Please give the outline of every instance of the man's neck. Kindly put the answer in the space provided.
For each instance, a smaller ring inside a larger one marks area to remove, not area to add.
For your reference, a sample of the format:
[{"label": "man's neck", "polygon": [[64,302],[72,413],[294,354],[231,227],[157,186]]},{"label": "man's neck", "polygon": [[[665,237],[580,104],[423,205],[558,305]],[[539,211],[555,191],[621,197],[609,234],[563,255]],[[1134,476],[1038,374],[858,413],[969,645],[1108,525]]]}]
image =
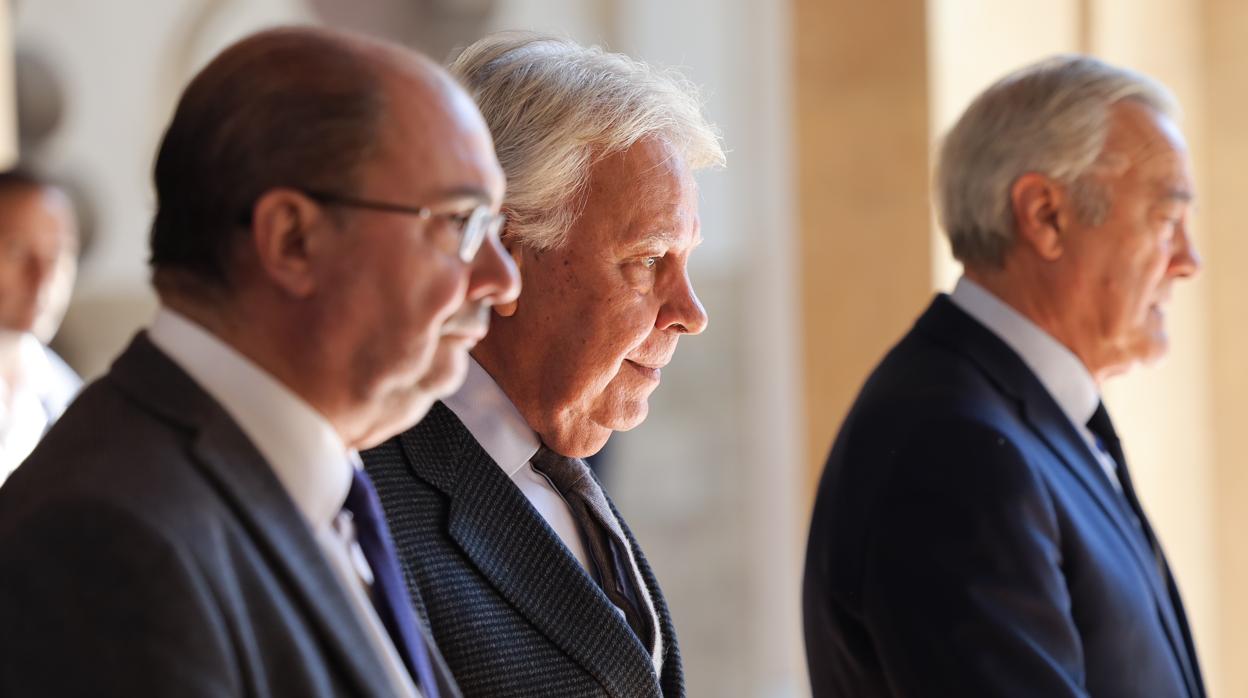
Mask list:
[{"label": "man's neck", "polygon": [[0,330],[0,379],[10,388],[14,385],[21,371],[22,356],[22,344],[26,333],[5,328]]},{"label": "man's neck", "polygon": [[335,404],[326,398],[325,391],[320,387],[322,372],[299,364],[311,356],[307,348],[288,346],[284,338],[291,334],[284,330],[284,321],[274,318],[277,314],[254,310],[260,303],[247,303],[240,299],[214,297],[212,304],[176,294],[161,293],[162,304],[203,328],[275,379],[328,420],[347,444],[352,443],[336,417]]},{"label": "man's neck", "polygon": [[1108,373],[1087,355],[1086,349],[1070,338],[1075,335],[1069,326],[1075,319],[1060,307],[1057,294],[1045,291],[1046,286],[1040,278],[1029,277],[1021,270],[980,270],[965,268],[964,275],[1034,324],[1064,346],[1079,359],[1098,384],[1102,384]]}]

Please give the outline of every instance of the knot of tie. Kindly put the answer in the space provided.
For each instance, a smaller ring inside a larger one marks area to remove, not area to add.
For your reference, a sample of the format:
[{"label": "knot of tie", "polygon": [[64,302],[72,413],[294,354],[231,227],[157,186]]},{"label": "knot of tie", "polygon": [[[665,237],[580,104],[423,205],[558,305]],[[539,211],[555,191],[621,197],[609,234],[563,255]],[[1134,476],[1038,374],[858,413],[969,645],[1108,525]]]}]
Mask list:
[{"label": "knot of tie", "polygon": [[561,493],[583,489],[586,480],[593,481],[588,465],[581,459],[564,456],[542,445],[531,460],[533,467],[547,476]]},{"label": "knot of tie", "polygon": [[1116,448],[1120,448],[1120,441],[1103,401],[1098,403],[1097,409],[1087,423],[1088,428],[1111,451]]}]

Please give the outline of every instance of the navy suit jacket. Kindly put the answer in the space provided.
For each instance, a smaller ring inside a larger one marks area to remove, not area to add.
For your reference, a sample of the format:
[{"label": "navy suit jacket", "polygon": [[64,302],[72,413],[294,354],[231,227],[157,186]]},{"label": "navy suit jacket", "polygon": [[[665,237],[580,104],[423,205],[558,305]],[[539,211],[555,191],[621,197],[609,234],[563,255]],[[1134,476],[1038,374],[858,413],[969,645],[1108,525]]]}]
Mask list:
[{"label": "navy suit jacket", "polygon": [[1202,697],[1205,691],[1183,607],[1163,559],[1156,560],[1122,495],[1115,489],[1081,436],[1022,359],[995,335],[941,295],[868,379],[833,445],[818,492],[808,544],[803,598],[806,644],[814,696],[879,696]]}]

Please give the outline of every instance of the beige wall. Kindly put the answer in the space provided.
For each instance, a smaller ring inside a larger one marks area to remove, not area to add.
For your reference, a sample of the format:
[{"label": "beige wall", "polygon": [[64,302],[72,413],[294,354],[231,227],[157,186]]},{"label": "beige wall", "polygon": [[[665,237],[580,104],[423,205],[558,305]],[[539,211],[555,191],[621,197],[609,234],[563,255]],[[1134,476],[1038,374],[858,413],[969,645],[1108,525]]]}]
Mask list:
[{"label": "beige wall", "polygon": [[801,285],[807,456],[811,481],[807,501],[838,425],[871,366],[911,324],[930,292],[929,216],[927,201],[928,100],[925,11],[923,0],[886,0],[870,3],[836,0],[796,0],[794,7],[796,128],[800,242],[798,255]]},{"label": "beige wall", "polygon": [[[1199,190],[1195,237],[1207,264],[1200,280],[1177,286],[1168,316],[1172,350],[1164,363],[1138,369],[1106,386],[1106,399],[1125,441],[1138,487],[1182,586],[1212,695],[1248,695],[1248,650],[1248,550],[1235,533],[1248,528],[1248,428],[1248,309],[1248,277],[1237,269],[1248,261],[1248,237],[1237,225],[1248,213],[1237,169],[1248,160],[1248,47],[1248,4],[1235,0],[1056,0],[1043,9],[1022,0],[935,0],[877,4],[797,0],[807,10],[798,20],[798,106],[802,248],[809,459],[817,474],[834,431],[863,378],[885,348],[916,315],[931,288],[948,289],[959,272],[938,232],[920,241],[917,230],[928,219],[927,164],[929,149],[979,90],[1004,73],[1046,54],[1082,50],[1153,75],[1172,88],[1181,102]],[[914,142],[917,118],[925,119],[929,142]],[[926,9],[926,27],[915,25]]]},{"label": "beige wall", "polygon": [[13,50],[11,39],[12,31],[9,0],[0,0],[0,170],[6,169],[17,163],[19,155],[18,149]]},{"label": "beige wall", "polygon": [[1248,299],[1248,237],[1243,228],[1248,216],[1248,184],[1244,177],[1244,163],[1248,161],[1248,91],[1244,90],[1248,67],[1248,49],[1243,42],[1248,33],[1248,4],[1238,0],[1208,0],[1205,4],[1205,30],[1202,36],[1205,94],[1206,153],[1200,205],[1206,268],[1210,353],[1207,364],[1212,380],[1209,411],[1215,466],[1212,473],[1211,497],[1206,508],[1214,521],[1213,557],[1216,565],[1218,592],[1215,614],[1219,620],[1220,696],[1248,696],[1248,593],[1248,548],[1242,533],[1248,530]]},{"label": "beige wall", "polygon": [[[930,90],[929,135],[934,153],[939,137],[949,129],[972,99],[989,84],[1008,71],[1059,51],[1078,51],[1082,41],[1079,30],[1082,6],[1078,0],[1055,0],[1047,4],[1045,13],[1032,13],[1019,3],[999,0],[928,0],[928,70]],[[952,257],[947,240],[941,231],[933,227],[931,256],[933,287],[950,291],[962,268]],[[1026,31],[1001,31],[1001,27],[1022,27],[1025,23]]]},{"label": "beige wall", "polygon": [[[1121,432],[1140,496],[1160,536],[1182,591],[1207,678],[1215,690],[1222,684],[1223,653],[1220,642],[1219,569],[1214,553],[1214,527],[1215,469],[1211,415],[1214,380],[1209,368],[1212,346],[1209,330],[1209,273],[1196,281],[1177,285],[1166,317],[1172,345],[1167,359],[1156,366],[1139,368],[1106,386],[1106,398]],[[1201,42],[1205,24],[1200,5],[1182,0],[1098,0],[1090,5],[1089,50],[1111,61],[1138,69],[1159,79],[1173,90],[1183,107],[1182,127],[1188,140],[1196,175],[1198,196],[1202,203],[1210,198],[1207,190],[1210,135],[1205,117],[1207,96]],[[1196,245],[1201,249],[1211,232],[1198,215],[1194,221]]]}]

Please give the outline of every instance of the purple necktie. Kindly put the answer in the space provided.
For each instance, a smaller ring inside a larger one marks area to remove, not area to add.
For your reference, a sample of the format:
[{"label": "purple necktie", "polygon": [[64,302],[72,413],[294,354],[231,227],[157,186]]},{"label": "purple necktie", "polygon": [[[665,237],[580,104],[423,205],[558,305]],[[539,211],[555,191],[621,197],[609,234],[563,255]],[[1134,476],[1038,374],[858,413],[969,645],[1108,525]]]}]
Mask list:
[{"label": "purple necktie", "polygon": [[343,508],[352,514],[357,541],[373,573],[372,600],[377,613],[388,632],[399,654],[425,698],[438,698],[438,691],[428,648],[421,633],[397,564],[397,559],[380,503],[370,479],[362,469],[354,468],[353,480]]}]

